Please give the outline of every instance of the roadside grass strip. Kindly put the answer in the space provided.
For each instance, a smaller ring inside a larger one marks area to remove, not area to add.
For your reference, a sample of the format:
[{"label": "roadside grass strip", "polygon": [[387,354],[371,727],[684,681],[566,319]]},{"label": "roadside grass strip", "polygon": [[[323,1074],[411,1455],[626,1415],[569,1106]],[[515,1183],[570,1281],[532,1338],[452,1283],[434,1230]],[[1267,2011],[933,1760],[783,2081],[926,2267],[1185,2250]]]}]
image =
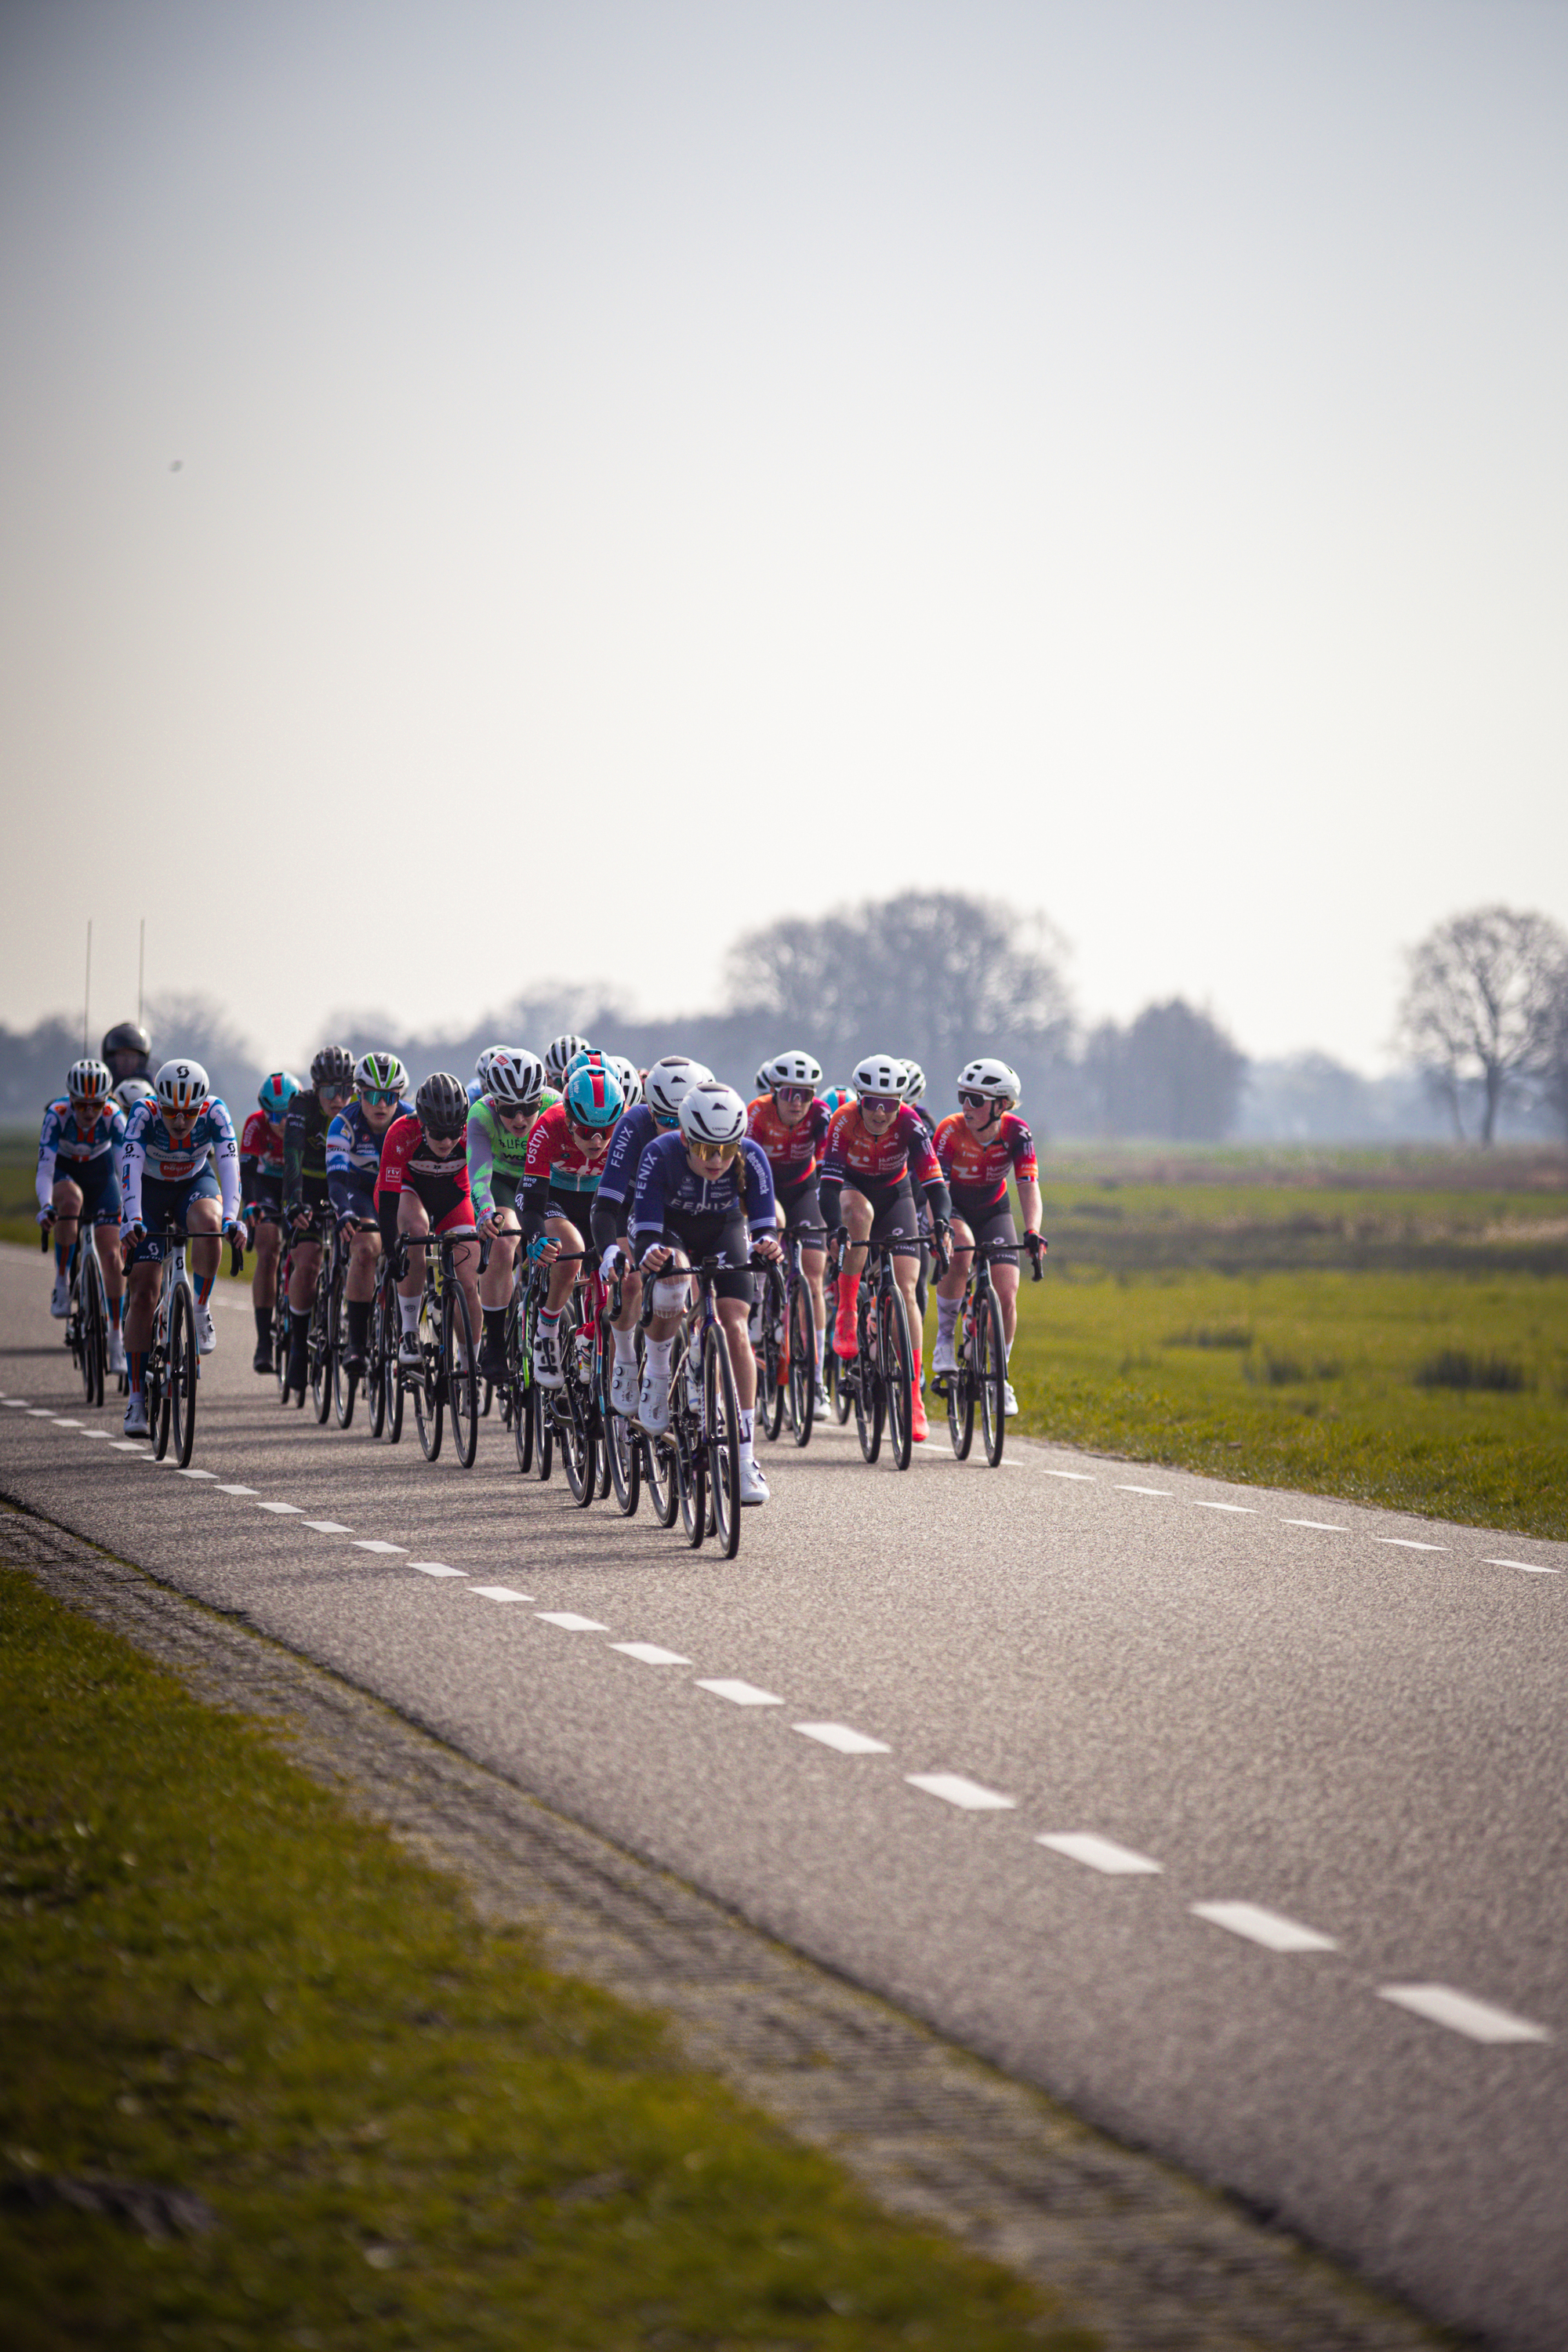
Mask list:
[{"label": "roadside grass strip", "polygon": [[67,2344],[378,2352],[416,2346],[489,2352],[640,2346],[802,2347],[802,2352],[888,2352],[917,2341],[932,2352],[1089,2352],[1100,2339],[1007,2273],[942,2237],[882,2215],[828,2158],[801,2146],[679,2058],[659,2021],[542,1968],[529,1934],[480,1920],[459,1888],[295,1769],[258,1726],[205,1706],[118,1638],[41,1593],[23,1571],[0,1568],[0,1687],[9,1761],[0,1827],[0,2014],[14,2063],[0,2074],[0,2336],[10,2352],[55,2352]]}]

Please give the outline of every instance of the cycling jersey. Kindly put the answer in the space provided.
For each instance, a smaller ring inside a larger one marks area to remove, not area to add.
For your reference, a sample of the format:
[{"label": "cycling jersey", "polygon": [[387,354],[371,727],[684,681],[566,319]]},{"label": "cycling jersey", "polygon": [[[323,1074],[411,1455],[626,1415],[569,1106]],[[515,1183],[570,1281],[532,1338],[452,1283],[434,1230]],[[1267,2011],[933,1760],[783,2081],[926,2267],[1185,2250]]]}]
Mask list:
[{"label": "cycling jersey", "polygon": [[558,1101],[537,1120],[530,1135],[525,1162],[525,1184],[531,1206],[542,1204],[548,1191],[592,1194],[598,1189],[605,1157],[591,1160],[574,1135],[563,1103]]},{"label": "cycling jersey", "polygon": [[365,1116],[363,1104],[355,1099],[331,1119],[326,1132],[326,1177],[329,1201],[337,1217],[369,1219],[374,1215],[374,1199],[385,1130],[375,1130]]},{"label": "cycling jersey", "polygon": [[281,1128],[258,1109],[248,1114],[239,1145],[242,1201],[247,1205],[256,1202],[280,1208],[283,1171],[283,1137]]},{"label": "cycling jersey", "polygon": [[970,1205],[979,1209],[994,1207],[1005,1199],[1008,1176],[1021,1182],[1037,1182],[1038,1170],[1032,1133],[1026,1120],[1007,1111],[984,1139],[976,1138],[961,1112],[943,1118],[936,1132],[936,1152],[963,1213],[968,1220]]},{"label": "cycling jersey", "polygon": [[40,1209],[51,1205],[54,1181],[67,1177],[79,1183],[90,1174],[96,1187],[101,1171],[94,1164],[105,1160],[112,1172],[116,1155],[122,1150],[126,1130],[124,1116],[117,1108],[106,1114],[97,1114],[84,1131],[68,1097],[53,1100],[46,1108],[40,1134],[37,1176],[37,1194]]},{"label": "cycling jersey", "polygon": [[658,1118],[647,1102],[636,1105],[623,1114],[613,1133],[595,1197],[595,1224],[596,1237],[603,1225],[602,1210],[612,1213],[607,1240],[626,1230],[630,1203],[641,1159],[649,1143],[658,1136],[674,1131]]},{"label": "cycling jersey", "polygon": [[775,1200],[772,1173],[765,1151],[750,1138],[742,1139],[738,1154],[716,1179],[699,1175],[690,1166],[686,1140],[679,1131],[659,1135],[648,1143],[639,1161],[628,1226],[639,1251],[657,1244],[659,1234],[697,1220],[729,1220],[742,1212],[754,1236],[776,1232]]},{"label": "cycling jersey", "polygon": [[326,1197],[328,1118],[314,1089],[300,1088],[289,1101],[284,1125],[284,1187],[286,1202],[290,1210],[304,1198],[321,1200]]},{"label": "cycling jersey", "polygon": [[[478,1216],[483,1217],[493,1211],[492,1178],[499,1181],[512,1196],[525,1179],[531,1127],[519,1134],[509,1131],[499,1116],[494,1097],[481,1096],[474,1100],[467,1121],[467,1152],[471,1191]],[[540,1117],[562,1099],[552,1089],[543,1091]]]},{"label": "cycling jersey", "polygon": [[422,1202],[437,1232],[473,1226],[474,1217],[466,1155],[460,1148],[445,1156],[436,1153],[426,1139],[422,1121],[412,1113],[400,1115],[388,1129],[382,1145],[374,1198],[375,1210],[386,1232],[386,1211],[395,1218],[398,1195],[406,1189]]},{"label": "cycling jersey", "polygon": [[833,1229],[840,1223],[842,1189],[847,1185],[868,1198],[879,1218],[896,1194],[921,1186],[933,1216],[945,1219],[951,1215],[951,1198],[927,1129],[913,1107],[901,1103],[885,1133],[875,1137],[864,1124],[858,1103],[840,1108],[831,1122],[824,1152],[819,1188],[824,1221]]},{"label": "cycling jersey", "polygon": [[189,1137],[176,1143],[171,1137],[155,1099],[140,1104],[126,1125],[121,1175],[123,1226],[142,1222],[142,1182],[186,1191],[203,1175],[210,1153],[215,1168],[226,1223],[237,1215],[240,1194],[238,1149],[228,1109],[220,1098],[209,1097],[203,1105]]},{"label": "cycling jersey", "polygon": [[815,1172],[817,1163],[817,1148],[826,1139],[833,1114],[825,1099],[815,1096],[795,1126],[786,1126],[778,1112],[772,1093],[755,1098],[748,1107],[748,1132],[763,1149],[773,1169],[775,1183],[781,1190],[798,1186]]}]

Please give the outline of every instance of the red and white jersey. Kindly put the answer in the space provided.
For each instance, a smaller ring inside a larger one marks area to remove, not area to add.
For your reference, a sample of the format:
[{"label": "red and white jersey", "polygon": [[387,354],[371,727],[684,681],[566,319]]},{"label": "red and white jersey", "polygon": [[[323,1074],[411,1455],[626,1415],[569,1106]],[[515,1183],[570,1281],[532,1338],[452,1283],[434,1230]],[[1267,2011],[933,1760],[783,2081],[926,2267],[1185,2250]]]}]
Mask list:
[{"label": "red and white jersey", "polygon": [[415,1114],[404,1114],[388,1128],[382,1148],[376,1188],[377,1202],[409,1190],[416,1193],[433,1215],[445,1215],[460,1202],[471,1207],[467,1156],[460,1137],[456,1149],[447,1155],[437,1154],[426,1139],[421,1120]]},{"label": "red and white jersey", "polygon": [[945,1118],[936,1130],[935,1146],[942,1169],[955,1194],[983,1195],[986,1205],[1004,1200],[1009,1176],[1020,1182],[1038,1182],[1038,1170],[1032,1133],[1026,1120],[1008,1111],[984,1138],[976,1138],[962,1112]]},{"label": "red and white jersey", "polygon": [[834,1116],[828,1128],[822,1162],[823,1181],[856,1186],[862,1180],[881,1184],[897,1183],[907,1175],[916,1186],[942,1181],[942,1175],[927,1126],[912,1106],[901,1102],[886,1132],[875,1136],[864,1123],[858,1103],[847,1105]]},{"label": "red and white jersey", "polygon": [[258,1108],[247,1118],[240,1142],[240,1156],[243,1177],[248,1161],[252,1177],[281,1183],[284,1169],[284,1139],[281,1125],[269,1121]]},{"label": "red and white jersey", "polygon": [[760,1096],[747,1106],[748,1134],[763,1147],[773,1171],[775,1187],[792,1188],[806,1181],[817,1165],[817,1146],[825,1140],[833,1116],[828,1105],[819,1097],[814,1097],[796,1126],[787,1126],[780,1117],[772,1093]]},{"label": "red and white jersey", "polygon": [[589,1193],[595,1192],[605,1165],[605,1152],[591,1158],[574,1135],[563,1101],[542,1112],[529,1137],[524,1181],[531,1198],[542,1201],[548,1188]]}]

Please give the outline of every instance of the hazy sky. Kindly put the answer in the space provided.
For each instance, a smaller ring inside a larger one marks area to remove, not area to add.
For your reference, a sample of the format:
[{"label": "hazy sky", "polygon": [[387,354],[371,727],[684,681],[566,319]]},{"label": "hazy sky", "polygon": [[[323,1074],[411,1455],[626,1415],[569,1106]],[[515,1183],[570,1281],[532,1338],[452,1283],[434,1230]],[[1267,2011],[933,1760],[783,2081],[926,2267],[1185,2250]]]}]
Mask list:
[{"label": "hazy sky", "polygon": [[1119,5],[500,0],[7,0],[0,22],[0,686],[6,811],[0,1018],[79,1006],[84,927],[94,919],[94,1027],[133,1008],[137,918],[149,918],[148,987],[211,990],[268,1055],[300,1057],[331,1004],[381,1005],[405,1022],[469,1021],[533,982],[601,977],[652,1013],[710,999],[727,942],[751,921],[926,882],[996,891],[1056,919],[1084,1013],[1127,1015],[1157,993],[1207,1002],[1255,1054],[1316,1045],[1373,1066],[1390,1031],[1401,947],[1453,908],[1494,897],[1568,915],[1568,5],[1501,0]]}]

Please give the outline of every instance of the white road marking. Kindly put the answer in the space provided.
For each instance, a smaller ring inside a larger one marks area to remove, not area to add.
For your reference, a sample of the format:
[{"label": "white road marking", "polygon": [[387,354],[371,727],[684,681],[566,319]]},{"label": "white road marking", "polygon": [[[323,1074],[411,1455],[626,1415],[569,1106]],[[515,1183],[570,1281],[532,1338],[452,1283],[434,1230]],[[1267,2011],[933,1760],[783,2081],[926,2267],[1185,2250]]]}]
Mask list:
[{"label": "white road marking", "polygon": [[1193,1915],[1279,1953],[1331,1950],[1338,1948],[1336,1941],[1273,1911],[1247,1902],[1219,1902],[1190,1906]]},{"label": "white road marking", "polygon": [[499,1602],[521,1601],[531,1601],[533,1597],[509,1588],[497,1585],[469,1585],[471,1592]]},{"label": "white road marking", "polygon": [[1451,1988],[1436,1984],[1411,1984],[1379,1987],[1379,1998],[1483,2043],[1546,2042],[1553,2038],[1549,2031],[1495,2005],[1485,2002]]},{"label": "white road marking", "polygon": [[253,1496],[259,1491],[247,1486],[238,1484],[221,1484],[216,1487],[216,1491],[230,1495],[247,1496]]},{"label": "white road marking", "polygon": [[1106,1874],[1161,1874],[1163,1866],[1152,1859],[1092,1832],[1042,1834],[1035,1841],[1051,1850]]},{"label": "white road marking", "polygon": [[1311,1521],[1303,1519],[1289,1518],[1282,1520],[1283,1525],[1323,1531],[1344,1532],[1349,1531],[1346,1528],[1337,1523],[1327,1523]]},{"label": "white road marking", "polygon": [[5,1398],[3,1402],[8,1409],[20,1410],[28,1410],[27,1399],[23,1398]]},{"label": "white road marking", "polygon": [[190,1479],[204,1481],[216,1479],[216,1474],[205,1469],[191,1467],[187,1467],[181,1470],[179,1474]]},{"label": "white road marking", "polygon": [[1562,1570],[1556,1567],[1502,1559],[1488,1559],[1483,1564],[1498,1565],[1513,1569],[1531,1574],[1562,1574]]},{"label": "white road marking", "polygon": [[143,1451],[144,1440],[122,1438],[112,1442],[113,1450],[119,1450],[140,1454]]},{"label": "white road marking", "polygon": [[574,1612],[536,1611],[536,1615],[540,1620],[566,1631],[606,1633],[610,1629],[599,1622]]},{"label": "white road marking", "polygon": [[110,1434],[108,1431],[100,1429],[82,1427],[79,1433],[85,1437],[95,1439],[108,1439]]},{"label": "white road marking", "polygon": [[57,1425],[62,1428],[79,1430],[82,1425],[79,1421],[63,1417],[57,1417]]},{"label": "white road marking", "polygon": [[379,1539],[356,1539],[355,1547],[375,1554],[387,1555],[405,1555],[407,1548]]},{"label": "white road marking", "polygon": [[987,1789],[962,1776],[949,1772],[927,1775],[905,1775],[907,1783],[962,1809],[974,1811],[1016,1810],[1016,1801]]},{"label": "white road marking", "polygon": [[1142,1486],[1121,1484],[1115,1490],[1148,1496],[1169,1496],[1173,1490],[1157,1489]]},{"label": "white road marking", "polygon": [[740,1706],[781,1706],[784,1704],[783,1699],[742,1680],[721,1679],[700,1680],[697,1685]]},{"label": "white road marking", "polygon": [[41,1417],[52,1420],[56,1417],[51,1409],[27,1407],[27,1411],[30,1417]]},{"label": "white road marking", "polygon": [[411,1570],[439,1578],[464,1577],[468,1572],[440,1563],[426,1561],[411,1561],[407,1564]]},{"label": "white road marking", "polygon": [[303,1516],[303,1507],[279,1501],[264,1500],[258,1502],[258,1507],[267,1512],[279,1515],[289,1515]]},{"label": "white road marking", "polygon": [[1214,1501],[1200,1497],[1190,1497],[1195,1507],[1244,1515],[1256,1515],[1256,1507],[1247,1507],[1221,1501]]},{"label": "white road marking", "polygon": [[889,1745],[843,1725],[829,1722],[797,1724],[792,1727],[795,1732],[817,1741],[843,1754],[851,1755],[891,1752]]},{"label": "white road marking", "polygon": [[1373,1539],[1385,1545],[1427,1551],[1440,1552],[1447,1550],[1448,1547],[1409,1539],[1374,1536]]},{"label": "white road marking", "polygon": [[637,1642],[610,1643],[609,1647],[648,1665],[690,1665],[692,1660],[652,1643]]},{"label": "white road marking", "polygon": [[302,1523],[307,1527],[322,1534],[341,1535],[352,1533],[352,1529],[341,1523],[330,1520],[307,1518]]},{"label": "white road marking", "polygon": [[1053,1468],[1041,1465],[1044,1474],[1057,1478],[1087,1483],[1097,1483],[1095,1474],[1084,1474]]}]

